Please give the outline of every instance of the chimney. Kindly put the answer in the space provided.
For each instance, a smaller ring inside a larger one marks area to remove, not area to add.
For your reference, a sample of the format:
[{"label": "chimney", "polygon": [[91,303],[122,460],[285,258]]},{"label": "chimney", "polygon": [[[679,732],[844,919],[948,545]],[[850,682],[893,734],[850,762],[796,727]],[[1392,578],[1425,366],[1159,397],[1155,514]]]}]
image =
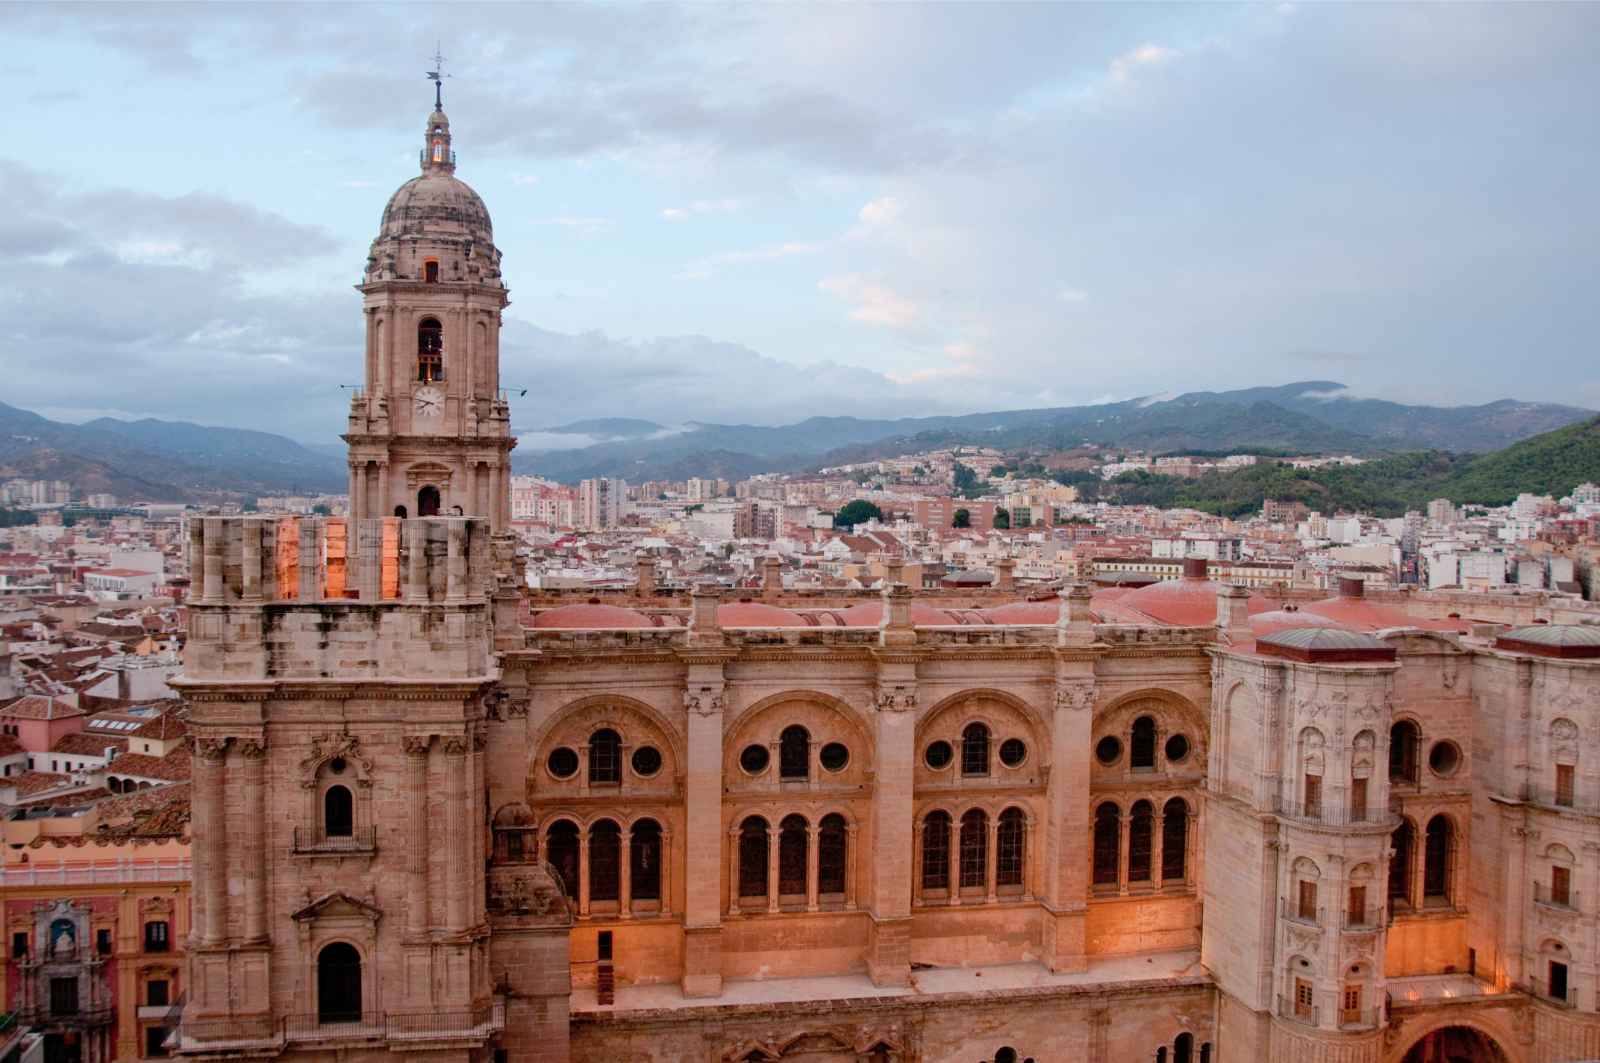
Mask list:
[{"label": "chimney", "polygon": [[1206,580],[1208,576],[1208,560],[1202,557],[1186,557],[1183,561],[1183,578],[1191,580]]},{"label": "chimney", "polygon": [[1057,624],[1057,645],[1070,646],[1086,646],[1094,642],[1093,620],[1091,613],[1092,588],[1088,583],[1078,582],[1059,592],[1061,603]]},{"label": "chimney", "polygon": [[762,579],[762,597],[769,600],[778,598],[783,592],[783,584],[780,559],[775,555],[765,555],[761,561]]},{"label": "chimney", "polygon": [[1251,635],[1248,611],[1248,590],[1242,586],[1226,585],[1218,591],[1216,627],[1231,638],[1249,639]]},{"label": "chimney", "polygon": [[886,586],[883,591],[884,610],[880,623],[880,644],[886,646],[915,644],[916,634],[912,624],[910,612],[912,593],[904,584],[894,583]]},{"label": "chimney", "polygon": [[1364,580],[1359,578],[1340,575],[1338,579],[1338,596],[1342,598],[1364,598]]},{"label": "chimney", "polygon": [[994,567],[996,575],[996,589],[1008,592],[1015,590],[1014,572],[1016,561],[1011,557],[1002,557],[995,562]]},{"label": "chimney", "polygon": [[647,554],[641,552],[636,557],[635,563],[636,569],[636,595],[642,598],[654,597],[657,592],[655,564],[654,559]]},{"label": "chimney", "polygon": [[691,595],[692,608],[689,629],[689,642],[691,646],[721,646],[723,640],[718,618],[718,611],[722,595],[720,589],[715,583],[698,583],[694,588]]}]

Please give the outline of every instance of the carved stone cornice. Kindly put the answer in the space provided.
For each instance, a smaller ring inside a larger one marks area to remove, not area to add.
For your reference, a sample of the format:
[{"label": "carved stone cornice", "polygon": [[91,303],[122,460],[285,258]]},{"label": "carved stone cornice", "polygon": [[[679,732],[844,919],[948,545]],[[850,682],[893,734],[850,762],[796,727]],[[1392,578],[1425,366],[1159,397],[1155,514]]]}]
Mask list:
[{"label": "carved stone cornice", "polygon": [[405,753],[410,756],[427,756],[435,735],[429,734],[407,734],[402,737],[402,746]]},{"label": "carved stone cornice", "polygon": [[264,758],[266,751],[266,742],[264,737],[250,737],[235,739],[235,747],[244,759],[258,760]]}]

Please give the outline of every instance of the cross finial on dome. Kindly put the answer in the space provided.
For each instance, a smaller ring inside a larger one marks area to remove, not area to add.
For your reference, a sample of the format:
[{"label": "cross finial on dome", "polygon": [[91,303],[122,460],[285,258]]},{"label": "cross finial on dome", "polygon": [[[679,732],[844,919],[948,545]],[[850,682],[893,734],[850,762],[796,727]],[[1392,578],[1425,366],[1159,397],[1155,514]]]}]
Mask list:
[{"label": "cross finial on dome", "polygon": [[434,62],[434,69],[426,72],[426,77],[435,84],[436,94],[436,111],[442,111],[442,78],[453,76],[443,72],[443,66],[445,59],[442,54],[442,46],[440,42],[436,42],[436,51],[432,58]]}]

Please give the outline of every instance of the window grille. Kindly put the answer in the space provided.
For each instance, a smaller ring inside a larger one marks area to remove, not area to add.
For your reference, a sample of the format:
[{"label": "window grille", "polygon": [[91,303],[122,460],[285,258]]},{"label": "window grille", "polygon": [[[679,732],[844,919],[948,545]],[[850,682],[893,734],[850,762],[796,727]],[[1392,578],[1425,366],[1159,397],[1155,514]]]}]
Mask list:
[{"label": "window grille", "polygon": [[960,837],[960,884],[962,888],[979,888],[985,885],[987,877],[988,824],[985,813],[977,809],[973,809],[962,815]]},{"label": "window grille", "polygon": [[924,819],[923,834],[922,881],[924,890],[942,890],[950,888],[950,832],[951,824],[949,814],[935,810]]}]

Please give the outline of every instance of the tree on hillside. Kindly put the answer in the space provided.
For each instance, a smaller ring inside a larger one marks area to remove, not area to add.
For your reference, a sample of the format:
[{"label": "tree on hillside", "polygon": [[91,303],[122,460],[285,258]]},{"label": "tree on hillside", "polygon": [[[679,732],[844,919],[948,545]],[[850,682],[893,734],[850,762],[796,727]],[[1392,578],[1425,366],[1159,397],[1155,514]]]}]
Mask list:
[{"label": "tree on hillside", "polygon": [[1005,465],[997,464],[991,467],[990,474],[990,478],[1002,478],[1006,476],[1008,471]]},{"label": "tree on hillside", "polygon": [[1008,530],[1011,526],[1011,519],[1009,510],[1004,507],[997,507],[994,512],[993,527],[1000,530]]},{"label": "tree on hillside", "polygon": [[969,510],[965,508],[959,508],[953,513],[952,527],[957,528],[971,528],[971,515]]},{"label": "tree on hillside", "polygon": [[883,514],[879,507],[869,501],[858,499],[848,503],[837,511],[834,517],[834,526],[838,528],[852,528],[856,525],[871,520],[883,520]]},{"label": "tree on hillside", "polygon": [[970,499],[978,497],[981,491],[975,471],[963,463],[957,462],[954,467],[953,474],[953,485],[956,492],[963,497]]}]

